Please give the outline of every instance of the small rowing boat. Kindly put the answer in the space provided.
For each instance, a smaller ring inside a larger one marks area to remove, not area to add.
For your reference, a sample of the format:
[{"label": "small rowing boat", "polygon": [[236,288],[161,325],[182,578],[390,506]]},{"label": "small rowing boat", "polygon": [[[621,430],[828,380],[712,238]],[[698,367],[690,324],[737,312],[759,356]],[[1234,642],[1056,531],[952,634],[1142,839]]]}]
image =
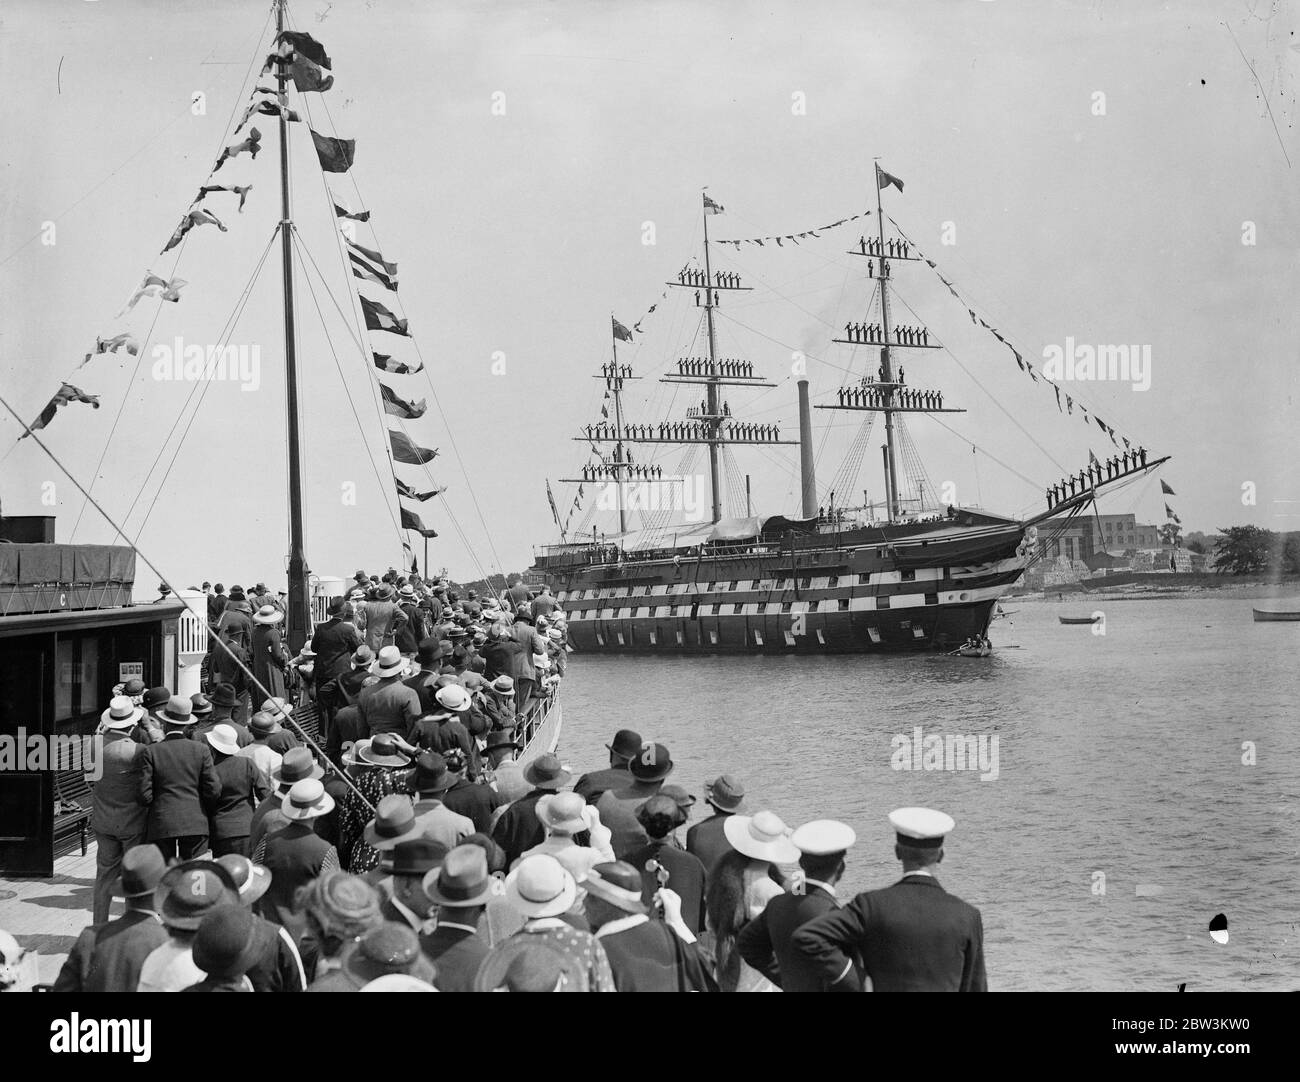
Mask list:
[{"label": "small rowing boat", "polygon": [[1300,621],[1300,599],[1287,599],[1274,606],[1260,607],[1253,607],[1253,618],[1255,622],[1273,622]]},{"label": "small rowing boat", "polygon": [[1100,615],[1078,617],[1074,616],[1058,616],[1059,622],[1066,625],[1090,625],[1098,622],[1102,619]]}]

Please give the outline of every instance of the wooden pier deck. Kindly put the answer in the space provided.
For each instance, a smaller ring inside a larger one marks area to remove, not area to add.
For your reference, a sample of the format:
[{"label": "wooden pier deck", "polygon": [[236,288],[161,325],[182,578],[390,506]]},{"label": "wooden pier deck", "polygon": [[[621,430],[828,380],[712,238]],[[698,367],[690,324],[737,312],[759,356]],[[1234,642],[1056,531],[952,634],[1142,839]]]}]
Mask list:
[{"label": "wooden pier deck", "polygon": [[[21,947],[38,952],[39,983],[52,983],[81,931],[92,922],[92,893],[96,872],[96,846],[92,840],[84,857],[76,847],[70,854],[56,858],[54,877],[34,877],[0,878],[0,928],[13,935]],[[115,899],[110,916],[115,917],[121,914],[124,904],[121,899]]]}]

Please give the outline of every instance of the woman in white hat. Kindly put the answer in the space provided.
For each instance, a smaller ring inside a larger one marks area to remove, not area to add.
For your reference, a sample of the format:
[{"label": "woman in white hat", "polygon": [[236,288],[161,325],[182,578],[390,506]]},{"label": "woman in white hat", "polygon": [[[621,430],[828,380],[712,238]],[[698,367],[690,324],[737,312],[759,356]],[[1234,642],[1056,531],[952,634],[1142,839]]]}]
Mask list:
[{"label": "woman in white hat", "polygon": [[602,946],[592,933],[580,930],[560,918],[573,907],[578,891],[574,878],[554,856],[537,855],[521,859],[505,880],[505,900],[526,921],[522,929],[495,947],[484,959],[476,979],[476,988],[498,988],[517,956],[536,947],[551,948],[559,958],[569,989],[576,991],[614,992],[616,988],[608,959]]},{"label": "woman in white hat", "polygon": [[[537,801],[534,810],[547,836],[542,842],[523,853],[515,866],[532,855],[546,854],[554,856],[580,884],[591,869],[598,864],[612,862],[615,858],[611,844],[612,832],[601,823],[596,805],[588,805],[582,795],[571,791],[561,791],[544,796]],[[580,845],[573,836],[589,831],[589,845]],[[573,907],[580,910],[586,892],[580,887]]]},{"label": "woman in white hat", "polygon": [[771,898],[784,892],[783,887],[774,877],[776,864],[796,864],[800,854],[790,839],[791,832],[780,818],[770,811],[760,811],[752,816],[732,815],[724,821],[724,833],[731,850],[719,859],[710,873],[706,897],[706,927],[713,937],[719,987],[724,991],[776,991],[776,986],[744,962],[736,949],[736,939],[744,925],[762,913]]},{"label": "woman in white hat", "polygon": [[265,691],[264,698],[277,697],[287,699],[287,686],[286,673],[290,660],[282,641],[278,626],[284,620],[284,614],[273,605],[263,605],[253,617],[253,627],[250,650],[252,670],[255,678]]}]

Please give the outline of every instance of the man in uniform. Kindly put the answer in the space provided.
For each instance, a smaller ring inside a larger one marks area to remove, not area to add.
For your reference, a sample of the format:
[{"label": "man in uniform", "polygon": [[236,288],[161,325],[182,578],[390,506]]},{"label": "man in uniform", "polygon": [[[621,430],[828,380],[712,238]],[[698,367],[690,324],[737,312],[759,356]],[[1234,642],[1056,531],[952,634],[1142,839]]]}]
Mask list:
[{"label": "man in uniform", "polygon": [[980,911],[942,889],[932,870],[943,858],[943,841],[955,824],[950,816],[930,809],[911,807],[893,811],[888,818],[896,833],[895,855],[903,865],[903,879],[888,888],[860,893],[848,906],[809,922],[793,934],[793,946],[832,991],[858,991],[864,986],[849,955],[858,950],[875,991],[987,991]]},{"label": "man in uniform", "polygon": [[816,820],[794,830],[790,840],[800,851],[799,863],[802,875],[792,893],[783,893],[772,898],[762,914],[745,925],[738,938],[737,947],[744,961],[786,992],[824,992],[827,986],[814,966],[794,949],[791,938],[796,930],[814,919],[839,909],[835,885],[844,874],[846,852],[857,841],[854,831],[845,824],[831,820]]}]

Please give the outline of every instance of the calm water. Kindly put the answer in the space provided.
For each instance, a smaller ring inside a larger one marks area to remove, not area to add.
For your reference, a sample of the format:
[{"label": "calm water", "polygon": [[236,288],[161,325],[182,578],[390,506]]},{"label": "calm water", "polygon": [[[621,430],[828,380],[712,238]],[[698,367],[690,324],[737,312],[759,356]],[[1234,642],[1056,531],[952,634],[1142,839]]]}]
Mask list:
[{"label": "calm water", "polygon": [[[1300,845],[1300,722],[1296,708],[1300,624],[1254,624],[1250,601],[1190,599],[1105,602],[1106,635],[1056,620],[1093,611],[1086,601],[1008,603],[1015,614],[994,624],[995,657],[613,659],[574,654],[566,686],[562,755],[577,771],[604,765],[606,743],[617,728],[629,727],[668,745],[678,766],[673,780],[701,796],[704,779],[729,770],[745,780],[752,809],[771,807],[791,826],[819,816],[845,819],[860,835],[845,880],[850,892],[889,884],[898,878],[886,813],[902,805],[942,808],[958,822],[939,873],[945,887],[983,910],[990,988],[1005,990],[1175,990],[1300,990],[1300,915],[1295,896]],[[891,738],[916,726],[929,733],[998,735],[999,777],[983,782],[975,772],[893,770]],[[1220,911],[1229,918],[1230,942],[1221,946],[1209,939],[1207,924]],[[1244,741],[1255,742],[1257,765],[1242,765]]]}]

